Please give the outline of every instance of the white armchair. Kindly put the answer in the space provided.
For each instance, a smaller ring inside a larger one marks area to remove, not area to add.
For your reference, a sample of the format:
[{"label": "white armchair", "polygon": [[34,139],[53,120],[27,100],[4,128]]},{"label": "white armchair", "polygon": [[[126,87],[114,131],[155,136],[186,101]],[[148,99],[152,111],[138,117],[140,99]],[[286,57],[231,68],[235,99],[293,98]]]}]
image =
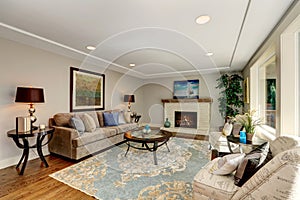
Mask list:
[{"label": "white armchair", "polygon": [[234,184],[234,173],[227,175],[215,175],[210,172],[211,168],[218,159],[212,160],[198,172],[193,181],[193,199],[210,200],[234,200],[247,199],[251,200],[256,199],[267,199],[290,200],[300,199],[300,192],[299,188],[300,182],[300,137],[291,137],[283,136],[277,138],[273,141],[270,142],[270,147],[273,157],[270,161],[261,168],[247,181],[240,188]]}]

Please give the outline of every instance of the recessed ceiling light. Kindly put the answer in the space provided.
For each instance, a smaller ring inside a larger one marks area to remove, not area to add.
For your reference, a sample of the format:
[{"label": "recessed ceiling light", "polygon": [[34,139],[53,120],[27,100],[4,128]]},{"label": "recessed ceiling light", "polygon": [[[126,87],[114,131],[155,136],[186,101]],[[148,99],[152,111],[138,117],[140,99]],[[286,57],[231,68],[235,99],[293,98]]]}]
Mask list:
[{"label": "recessed ceiling light", "polygon": [[135,63],[130,63],[129,66],[131,67],[135,67]]},{"label": "recessed ceiling light", "polygon": [[209,56],[211,56],[215,54],[212,52],[208,52],[204,55]]},{"label": "recessed ceiling light", "polygon": [[205,24],[209,22],[210,20],[210,16],[206,15],[203,15],[196,18],[196,23],[199,24]]},{"label": "recessed ceiling light", "polygon": [[94,46],[89,45],[85,47],[87,48],[85,49],[91,50],[95,50],[97,48]]}]

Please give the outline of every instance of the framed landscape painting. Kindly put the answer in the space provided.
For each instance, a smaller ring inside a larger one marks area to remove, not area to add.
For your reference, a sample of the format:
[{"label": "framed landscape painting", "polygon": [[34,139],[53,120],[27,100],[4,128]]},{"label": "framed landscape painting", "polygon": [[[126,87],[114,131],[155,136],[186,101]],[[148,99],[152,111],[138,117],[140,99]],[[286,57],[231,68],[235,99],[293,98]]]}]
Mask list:
[{"label": "framed landscape painting", "polygon": [[70,112],[82,111],[93,110],[104,110],[104,103],[105,95],[104,91],[105,81],[105,75],[100,73],[92,72],[87,70],[75,68],[76,67],[71,67],[70,70]]}]

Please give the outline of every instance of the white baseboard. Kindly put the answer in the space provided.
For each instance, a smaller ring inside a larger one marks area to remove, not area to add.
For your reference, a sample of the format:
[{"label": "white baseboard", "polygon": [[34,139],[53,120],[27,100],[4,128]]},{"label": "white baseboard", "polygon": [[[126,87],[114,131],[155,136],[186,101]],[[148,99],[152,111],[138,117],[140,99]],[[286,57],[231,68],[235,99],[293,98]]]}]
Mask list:
[{"label": "white baseboard", "polygon": [[[22,155],[21,153],[19,156],[16,156],[3,160],[0,161],[0,169],[1,169],[12,166],[17,165],[17,164],[19,161]],[[29,156],[28,160],[32,160],[38,158],[39,158],[38,154],[36,150],[37,149],[30,149]],[[50,154],[50,153],[47,146],[46,146],[44,147],[43,148],[43,155],[45,156]]]}]

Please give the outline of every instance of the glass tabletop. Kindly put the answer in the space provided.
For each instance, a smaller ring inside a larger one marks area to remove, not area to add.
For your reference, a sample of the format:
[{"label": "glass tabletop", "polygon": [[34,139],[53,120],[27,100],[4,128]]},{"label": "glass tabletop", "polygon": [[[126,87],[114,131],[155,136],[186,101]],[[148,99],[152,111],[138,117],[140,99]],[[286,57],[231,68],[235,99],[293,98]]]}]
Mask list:
[{"label": "glass tabletop", "polygon": [[131,136],[135,137],[136,138],[147,138],[151,139],[158,138],[162,137],[162,132],[159,130],[152,130],[148,133],[145,133],[141,130],[137,130],[139,131],[135,131],[131,132]]}]

